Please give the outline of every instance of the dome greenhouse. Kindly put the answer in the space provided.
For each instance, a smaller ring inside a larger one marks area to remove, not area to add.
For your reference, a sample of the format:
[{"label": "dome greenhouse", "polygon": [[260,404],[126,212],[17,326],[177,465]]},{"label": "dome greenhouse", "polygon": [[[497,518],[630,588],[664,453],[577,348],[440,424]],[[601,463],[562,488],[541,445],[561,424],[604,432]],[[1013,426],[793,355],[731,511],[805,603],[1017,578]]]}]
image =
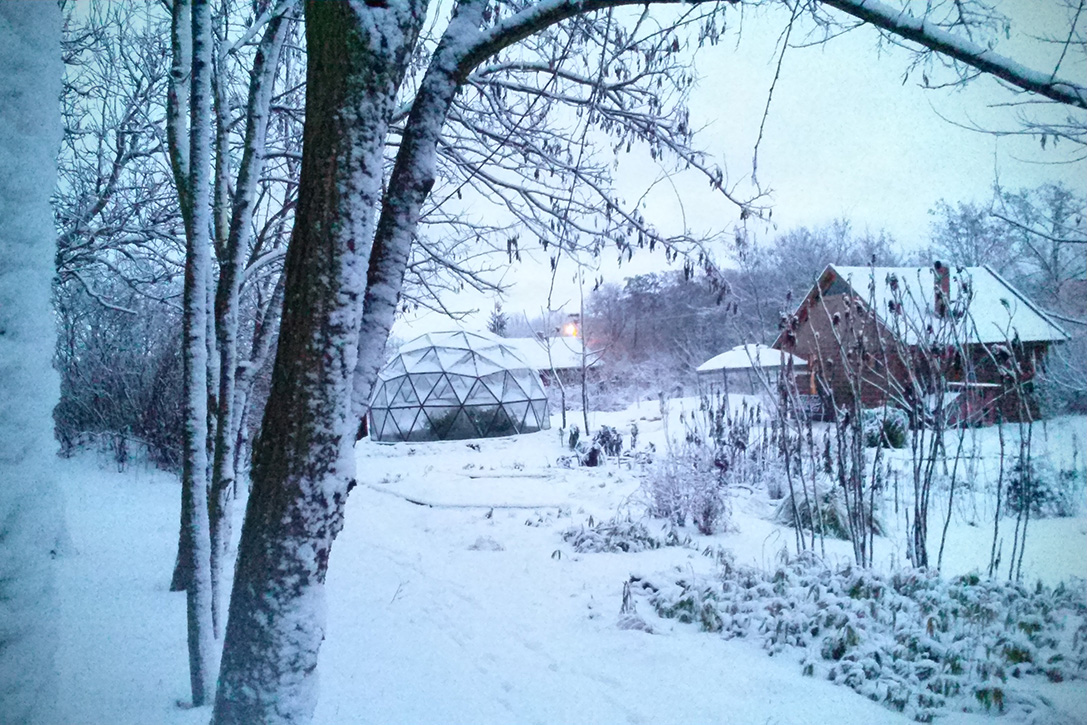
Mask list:
[{"label": "dome greenhouse", "polygon": [[492,335],[458,331],[425,334],[406,343],[379,372],[370,401],[370,436],[375,441],[423,441],[503,436],[549,428],[546,394],[537,373],[513,346]]}]

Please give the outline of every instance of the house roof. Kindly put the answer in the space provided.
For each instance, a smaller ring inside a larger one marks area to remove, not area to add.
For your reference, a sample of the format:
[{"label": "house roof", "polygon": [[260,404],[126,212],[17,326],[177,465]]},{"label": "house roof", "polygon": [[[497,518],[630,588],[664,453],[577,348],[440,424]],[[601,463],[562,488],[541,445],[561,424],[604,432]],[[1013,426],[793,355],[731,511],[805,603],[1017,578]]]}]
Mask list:
[{"label": "house roof", "polygon": [[[951,308],[966,312],[960,318],[959,339],[969,343],[997,343],[1017,338],[1024,342],[1056,342],[1068,340],[1070,336],[1044,311],[988,266],[950,268],[949,293]],[[936,274],[933,267],[861,267],[829,265],[820,277],[822,281],[830,271],[850,286],[854,295],[873,309],[878,319],[890,330],[899,331],[906,343],[915,344],[930,325],[935,328],[946,323],[946,319],[936,314],[935,303]]]},{"label": "house roof", "polygon": [[790,359],[795,367],[806,366],[806,362],[803,358],[760,344],[746,344],[737,346],[708,360],[696,368],[697,373],[704,373],[722,370],[732,370],[779,367]]},{"label": "house roof", "polygon": [[[524,359],[536,369],[541,371],[554,369],[558,370],[580,368],[582,364],[583,339],[563,336],[540,339],[535,337],[513,338],[502,338],[502,343],[510,346],[517,350]],[[587,350],[586,361],[590,368],[600,363],[600,351]]]}]

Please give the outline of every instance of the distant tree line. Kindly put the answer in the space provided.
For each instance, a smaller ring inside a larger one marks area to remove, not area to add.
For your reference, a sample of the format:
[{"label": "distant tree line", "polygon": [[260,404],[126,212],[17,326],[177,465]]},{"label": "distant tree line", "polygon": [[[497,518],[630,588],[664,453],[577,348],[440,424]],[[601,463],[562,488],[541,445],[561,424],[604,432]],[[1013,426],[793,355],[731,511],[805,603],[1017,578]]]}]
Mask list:
[{"label": "distant tree line", "polygon": [[598,395],[618,406],[637,397],[672,391],[690,392],[695,384],[694,368],[711,357],[743,342],[771,344],[779,332],[782,315],[789,314],[828,264],[855,266],[926,266],[938,259],[952,266],[990,266],[1059,321],[1074,339],[1053,351],[1046,378],[1054,411],[1087,409],[1087,370],[1073,362],[1086,356],[1084,312],[1087,307],[1087,257],[1084,201],[1062,184],[1050,184],[1014,192],[998,189],[989,203],[940,201],[931,211],[931,234],[927,246],[907,252],[887,233],[856,233],[847,219],[821,227],[796,227],[764,241],[738,232],[727,246],[727,265],[716,282],[674,271],[641,275],[597,287],[588,301],[590,347],[605,350],[606,371],[600,376]]}]

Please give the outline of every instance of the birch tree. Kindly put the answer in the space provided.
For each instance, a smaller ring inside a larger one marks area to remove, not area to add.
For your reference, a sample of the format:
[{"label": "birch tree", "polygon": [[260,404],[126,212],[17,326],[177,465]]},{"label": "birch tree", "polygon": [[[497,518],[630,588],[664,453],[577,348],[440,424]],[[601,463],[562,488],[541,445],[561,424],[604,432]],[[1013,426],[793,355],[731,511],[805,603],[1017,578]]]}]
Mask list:
[{"label": "birch tree", "polygon": [[[385,342],[424,205],[436,181],[437,149],[456,94],[476,67],[508,47],[558,23],[634,2],[552,0],[494,7],[484,0],[459,1],[414,93],[387,185],[382,185],[382,152],[397,106],[397,92],[404,79],[427,11],[421,0],[383,2],[307,3],[306,15],[309,62],[301,186],[295,225],[286,259],[285,305],[270,397],[254,455],[252,491],[239,551],[214,716],[215,723],[310,721],[315,703],[317,654],[324,635],[324,582],[333,540],[342,526],[344,503],[355,474],[351,446],[357,420],[351,397],[367,392],[378,352]],[[841,0],[830,5],[1012,84],[1078,108],[1087,106],[1087,91],[1081,86],[1028,70],[942,28],[875,2]]]}]

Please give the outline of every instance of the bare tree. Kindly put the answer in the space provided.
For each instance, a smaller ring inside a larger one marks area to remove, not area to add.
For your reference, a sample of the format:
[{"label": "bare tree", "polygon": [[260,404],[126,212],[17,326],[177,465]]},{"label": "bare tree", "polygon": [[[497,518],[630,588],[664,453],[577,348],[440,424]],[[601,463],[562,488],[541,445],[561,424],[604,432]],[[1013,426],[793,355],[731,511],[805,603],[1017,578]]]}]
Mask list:
[{"label": "bare tree", "polygon": [[[425,17],[424,6],[410,2],[383,5],[314,3],[307,6],[307,43],[311,60],[307,91],[307,118],[298,220],[287,256],[286,304],[270,402],[255,455],[253,493],[242,537],[214,721],[308,722],[315,700],[313,673],[324,628],[320,604],[332,541],[342,525],[344,500],[354,475],[350,446],[357,426],[348,399],[357,356],[362,367],[353,389],[361,398],[369,389],[387,334],[423,206],[435,183],[437,150],[456,92],[477,65],[519,41],[562,21],[623,4],[547,0],[518,7],[502,18],[483,0],[460,1],[416,88],[391,175],[382,191],[381,157],[400,86]],[[1032,90],[1065,98],[1070,84],[1038,79],[1014,64],[993,59],[985,50],[884,6],[859,1],[834,3],[854,14]],[[1068,101],[1085,104],[1076,91]]]}]

